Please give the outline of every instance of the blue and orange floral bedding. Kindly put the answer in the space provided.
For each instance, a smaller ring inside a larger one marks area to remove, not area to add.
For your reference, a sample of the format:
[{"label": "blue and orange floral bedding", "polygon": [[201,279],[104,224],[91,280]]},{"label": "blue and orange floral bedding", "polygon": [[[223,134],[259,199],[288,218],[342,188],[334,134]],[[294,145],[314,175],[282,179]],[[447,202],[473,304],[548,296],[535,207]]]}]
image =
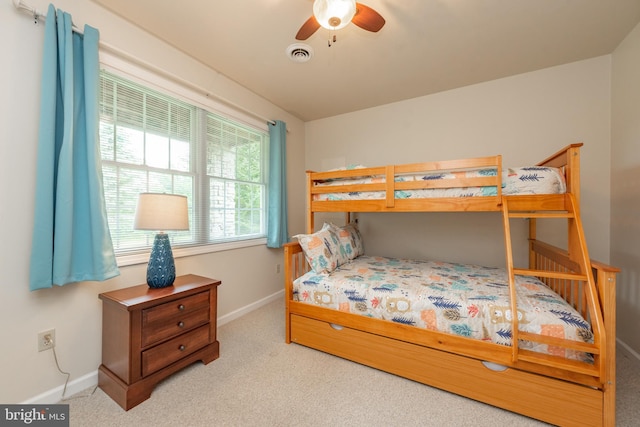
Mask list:
[{"label": "blue and orange floral bedding", "polygon": [[[562,194],[566,192],[566,185],[564,177],[560,169],[548,167],[531,166],[504,169],[502,173],[502,195],[549,194]],[[424,198],[465,197],[492,196],[497,195],[497,190],[494,185],[486,187],[465,187],[435,188],[415,190],[400,190],[395,192],[395,199]],[[462,171],[456,172],[450,171],[413,175],[399,175],[395,177],[395,181],[446,180],[454,180],[458,178],[465,178],[489,176],[496,176],[496,168],[485,168],[483,169]],[[370,192],[359,192],[315,194],[313,199],[318,201],[345,200],[372,200],[385,198],[385,191],[372,191]],[[350,179],[338,179],[316,184],[319,185],[347,185],[385,182],[384,176],[375,176]]]},{"label": "blue and orange floral bedding", "polygon": [[[339,267],[330,274],[319,274],[311,271],[294,281],[294,300],[319,306],[480,340],[507,346],[511,346],[511,321],[513,314],[510,306],[508,276],[504,269],[445,262],[387,258],[362,255]],[[536,278],[525,276],[516,276],[519,330],[555,337],[585,342],[594,341],[590,325],[558,295]],[[534,351],[591,362],[591,355],[562,348],[524,341],[518,346]]]}]

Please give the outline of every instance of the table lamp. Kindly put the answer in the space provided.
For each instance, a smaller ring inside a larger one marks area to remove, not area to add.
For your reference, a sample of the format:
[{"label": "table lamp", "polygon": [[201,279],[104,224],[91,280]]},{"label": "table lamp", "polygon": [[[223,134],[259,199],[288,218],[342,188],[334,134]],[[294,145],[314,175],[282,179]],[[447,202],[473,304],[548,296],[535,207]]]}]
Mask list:
[{"label": "table lamp", "polygon": [[136,210],[134,225],[135,230],[151,230],[158,231],[155,237],[149,260],[147,272],[147,283],[150,288],[161,288],[173,285],[176,276],[175,265],[168,235],[164,231],[189,230],[188,208],[187,197],[180,195],[161,193],[140,193]]}]

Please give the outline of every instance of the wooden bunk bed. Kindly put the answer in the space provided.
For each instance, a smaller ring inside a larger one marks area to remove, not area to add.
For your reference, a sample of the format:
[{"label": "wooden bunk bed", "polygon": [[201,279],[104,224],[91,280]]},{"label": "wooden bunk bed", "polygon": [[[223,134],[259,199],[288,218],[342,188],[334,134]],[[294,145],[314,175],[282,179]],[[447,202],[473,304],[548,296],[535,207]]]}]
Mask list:
[{"label": "wooden bunk bed", "polygon": [[[565,175],[566,191],[558,194],[504,195],[502,189],[502,156],[316,173],[307,172],[307,233],[315,232],[314,215],[319,212],[346,212],[347,223],[354,212],[418,212],[495,211],[503,215],[506,266],[512,314],[518,312],[515,284],[516,275],[534,276],[558,294],[588,321],[593,337],[592,342],[580,342],[520,331],[517,316],[510,318],[512,336],[510,345],[501,345],[333,309],[300,301],[294,294],[294,280],[311,270],[299,243],[285,244],[286,343],[293,342],[556,425],[577,426],[615,426],[615,285],[617,269],[589,259],[579,213],[580,183],[580,144],[570,145],[541,162],[537,166],[557,168]],[[529,218],[529,268],[515,268],[512,256],[510,218]],[[483,197],[398,198],[399,192],[448,187],[452,186],[494,188]],[[537,239],[537,218],[558,218],[567,221],[567,245],[564,250]],[[457,180],[406,180],[398,178],[410,174],[488,168],[498,171],[492,176],[483,175]],[[574,360],[528,350],[519,344],[526,341],[593,355],[589,362]],[[377,191],[378,197],[361,200],[340,200],[322,195]],[[377,176],[374,182],[345,184],[340,181],[367,175]]]}]

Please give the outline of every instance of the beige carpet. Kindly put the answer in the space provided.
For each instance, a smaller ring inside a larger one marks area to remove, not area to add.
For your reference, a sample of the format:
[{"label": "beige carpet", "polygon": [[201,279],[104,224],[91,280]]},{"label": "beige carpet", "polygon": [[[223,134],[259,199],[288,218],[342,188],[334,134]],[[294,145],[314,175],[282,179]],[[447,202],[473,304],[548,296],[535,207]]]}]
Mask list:
[{"label": "beige carpet", "polygon": [[[197,363],[158,384],[149,400],[126,412],[98,388],[91,396],[70,399],[70,426],[340,426],[472,426],[476,427],[519,426],[540,426],[546,424],[502,410],[297,345],[284,343],[284,304],[279,300],[219,328],[218,338],[221,346],[221,357],[207,366]],[[640,426],[640,373],[627,357],[618,355],[618,426]]]}]

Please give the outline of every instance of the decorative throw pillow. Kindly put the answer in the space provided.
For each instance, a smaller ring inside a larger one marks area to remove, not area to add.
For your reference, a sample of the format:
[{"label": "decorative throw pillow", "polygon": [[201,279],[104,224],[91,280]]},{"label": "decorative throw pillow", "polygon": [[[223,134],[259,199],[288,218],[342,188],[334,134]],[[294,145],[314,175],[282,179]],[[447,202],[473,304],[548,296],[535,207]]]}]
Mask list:
[{"label": "decorative throw pillow", "polygon": [[305,255],[305,258],[315,273],[331,273],[339,264],[339,257],[340,245],[338,236],[326,223],[321,230],[312,234],[303,234],[295,235]]},{"label": "decorative throw pillow", "polygon": [[345,232],[339,227],[331,223],[325,223],[322,228],[329,230],[332,234],[336,242],[337,248],[336,254],[338,266],[343,265],[347,263],[353,259],[351,246],[344,245],[343,237],[340,236],[340,234]]},{"label": "decorative throw pillow", "polygon": [[339,263],[342,264],[354,259],[359,256],[364,254],[363,239],[355,223],[351,223],[343,227],[340,227],[334,224],[329,224],[329,226],[338,236],[340,244],[339,252],[343,262]]}]

